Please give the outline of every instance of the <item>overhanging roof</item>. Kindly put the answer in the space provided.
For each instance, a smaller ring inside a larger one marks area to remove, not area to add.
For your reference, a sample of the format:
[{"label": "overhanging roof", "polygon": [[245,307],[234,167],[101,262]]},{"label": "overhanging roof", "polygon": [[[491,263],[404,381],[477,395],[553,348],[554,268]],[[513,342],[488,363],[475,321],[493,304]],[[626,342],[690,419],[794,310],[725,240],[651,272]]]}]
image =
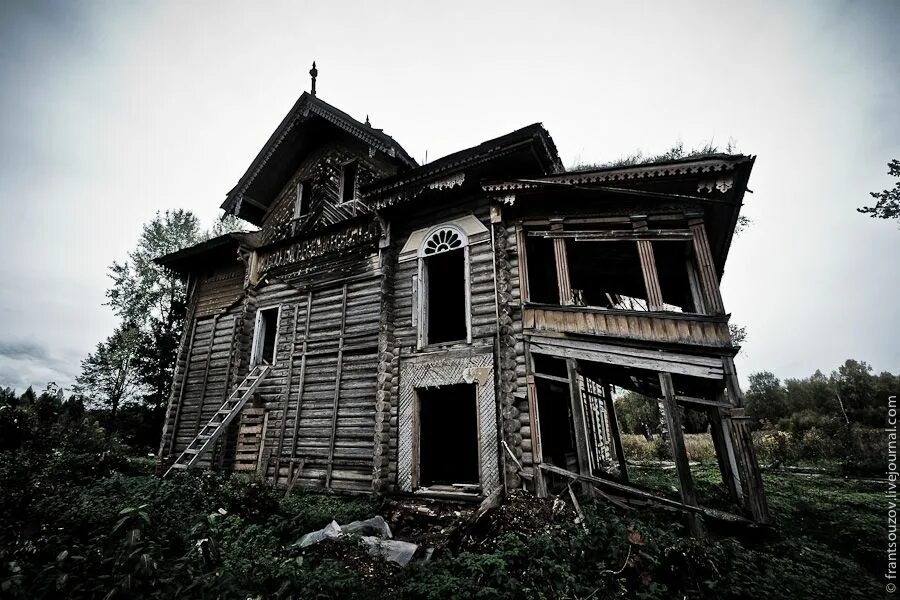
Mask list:
[{"label": "overhanging roof", "polygon": [[346,113],[304,91],[259,152],[235,187],[229,191],[221,207],[226,211],[258,225],[261,210],[265,209],[296,169],[297,158],[310,147],[309,137],[318,133],[324,123],[355,137],[370,147],[382,153],[386,161],[393,163],[399,170],[406,170],[418,166],[415,160],[392,138],[382,131],[360,122]]},{"label": "overhanging roof", "polygon": [[433,183],[452,176],[464,170],[517,153],[521,159],[526,156],[529,166],[515,169],[540,176],[561,171],[562,167],[555,144],[546,129],[538,122],[501,136],[446,156],[429,163],[391,177],[379,179],[361,190],[363,201],[376,209],[395,204],[404,199],[408,199]]}]

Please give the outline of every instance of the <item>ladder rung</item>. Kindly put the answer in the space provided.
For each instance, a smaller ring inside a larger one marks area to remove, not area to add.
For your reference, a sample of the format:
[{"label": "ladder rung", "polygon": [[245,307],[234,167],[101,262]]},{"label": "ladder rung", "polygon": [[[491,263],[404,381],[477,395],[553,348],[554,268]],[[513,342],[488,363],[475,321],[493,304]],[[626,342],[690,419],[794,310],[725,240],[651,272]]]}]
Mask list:
[{"label": "ladder rung", "polygon": [[200,451],[198,449],[194,449],[188,448],[189,449],[185,449],[184,454],[196,454]]}]

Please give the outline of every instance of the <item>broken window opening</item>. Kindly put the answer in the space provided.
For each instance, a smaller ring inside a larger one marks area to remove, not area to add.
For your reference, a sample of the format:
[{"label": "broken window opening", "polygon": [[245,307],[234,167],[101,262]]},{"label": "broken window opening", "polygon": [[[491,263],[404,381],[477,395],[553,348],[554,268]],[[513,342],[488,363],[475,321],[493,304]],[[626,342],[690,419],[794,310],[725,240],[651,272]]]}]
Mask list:
[{"label": "broken window opening", "polygon": [[479,470],[477,418],[477,389],[475,385],[459,384],[416,390],[419,405],[418,416],[418,482],[421,487],[445,485],[466,489],[478,485],[480,481]]},{"label": "broken window opening", "polygon": [[536,303],[551,304],[560,304],[552,239],[539,237],[527,236],[525,240],[525,250],[528,262],[528,296],[527,301]]},{"label": "broken window opening", "polygon": [[664,304],[664,310],[674,312],[703,313],[703,303],[698,281],[696,277],[696,269],[691,242],[681,241],[664,241],[654,240],[652,245],[658,279]]},{"label": "broken window opening", "polygon": [[276,355],[277,328],[278,324],[279,310],[278,306],[273,308],[258,310],[255,331],[253,357],[252,364],[274,364]]},{"label": "broken window opening", "polygon": [[341,175],[341,202],[348,202],[356,198],[356,188],[358,169],[358,163],[354,160],[343,165]]},{"label": "broken window opening", "polygon": [[[571,289],[571,304],[578,306],[637,311],[653,311],[705,313],[704,304],[691,242],[682,240],[619,240],[564,237],[567,286]],[[557,305],[569,303],[567,299],[560,299],[560,289],[566,287],[566,282],[559,283],[553,237],[538,235],[527,236],[524,243],[528,264],[528,302]]]}]

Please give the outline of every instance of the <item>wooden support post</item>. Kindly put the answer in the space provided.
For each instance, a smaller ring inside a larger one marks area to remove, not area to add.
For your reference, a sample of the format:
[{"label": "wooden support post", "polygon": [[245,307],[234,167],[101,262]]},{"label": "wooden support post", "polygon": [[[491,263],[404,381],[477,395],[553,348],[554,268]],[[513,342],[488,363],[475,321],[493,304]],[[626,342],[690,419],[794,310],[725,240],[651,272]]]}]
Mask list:
[{"label": "wooden support post", "polygon": [[[675,397],[675,391],[671,373],[660,373],[659,378],[663,396],[665,418],[669,433],[672,452],[679,480],[679,490],[683,504],[691,506],[698,506],[693,480],[691,473],[684,441],[679,412]],[[690,515],[688,519],[690,531],[696,537],[702,537],[704,533],[702,523],[696,515]]]},{"label": "wooden support post", "polygon": [[290,349],[287,355],[287,378],[286,387],[284,393],[284,399],[281,410],[281,424],[276,453],[274,480],[274,484],[278,486],[280,475],[280,469],[283,457],[283,446],[286,429],[287,415],[289,407],[293,376],[294,351],[296,346],[297,328],[298,318],[300,309],[299,303],[294,305],[294,315],[292,323],[292,333]]},{"label": "wooden support post", "polygon": [[[565,238],[553,238],[553,244],[559,295],[561,305],[569,305],[573,304],[566,245],[565,244]],[[551,227],[551,230],[562,231],[562,223],[554,223]]]},{"label": "wooden support post", "polygon": [[185,357],[185,363],[182,374],[173,422],[168,448],[168,453],[173,454],[176,446],[176,442],[180,421],[181,411],[187,379],[189,374],[192,350],[197,324],[197,318],[193,319],[191,332],[187,347],[187,351]]},{"label": "wooden support post", "polygon": [[529,301],[530,297],[527,257],[525,246],[525,233],[521,224],[516,224],[516,231],[517,255],[520,295],[520,305]]},{"label": "wooden support post", "polygon": [[692,258],[688,257],[685,262],[689,285],[690,289],[694,312],[698,314],[707,314],[702,287],[701,287],[696,267]]},{"label": "wooden support post", "polygon": [[[534,377],[530,372],[526,376],[526,390],[528,402],[532,445],[532,463],[534,465],[534,472],[535,494],[539,497],[546,497],[547,493],[546,479],[543,474],[537,467],[543,460],[540,432],[540,425],[538,403],[538,399]],[[530,366],[530,356],[527,357],[528,363]]]},{"label": "wooden support post", "polygon": [[[578,377],[578,368],[576,359],[567,359],[567,363],[572,414],[579,471],[581,475],[591,476],[590,461],[585,419]],[[582,484],[582,490],[585,495],[590,495],[590,485]]]},{"label": "wooden support post", "polygon": [[749,422],[750,418],[744,415],[744,409],[733,409],[729,420],[734,447],[742,477],[742,483],[746,501],[755,522],[765,524],[770,523],[770,517],[762,480],[753,445]]},{"label": "wooden support post", "polygon": [[200,429],[204,404],[209,374],[211,357],[215,338],[219,315],[214,315],[212,325],[206,358],[204,375],[199,397],[199,402],[197,415],[195,423],[194,438],[198,435]]},{"label": "wooden support post", "polygon": [[313,299],[313,294],[311,290],[307,293],[307,301],[301,359],[301,363],[298,386],[298,391],[296,404],[294,424],[291,445],[290,457],[292,465],[296,455],[303,394],[304,393],[308,343],[309,332],[311,313],[311,306]]},{"label": "wooden support post", "polygon": [[603,390],[604,400],[608,421],[612,435],[614,449],[619,466],[623,482],[628,483],[628,476],[626,459],[622,443],[619,423],[612,395],[610,383],[603,381]]},{"label": "wooden support post", "polygon": [[701,219],[691,219],[689,223],[693,236],[693,247],[698,266],[700,283],[704,293],[705,306],[708,312],[715,315],[724,314],[724,307],[720,293],[719,284],[704,224]]},{"label": "wooden support post", "polygon": [[654,252],[651,240],[637,240],[637,244],[647,295],[649,311],[659,311],[663,310],[663,300],[655,260]]},{"label": "wooden support post", "polygon": [[744,403],[744,396],[740,386],[733,357],[723,357],[723,370],[725,375],[725,379],[728,401],[733,407],[743,407]]},{"label": "wooden support post", "polygon": [[347,294],[347,286],[346,282],[343,286],[340,332],[339,335],[335,384],[332,421],[326,477],[325,487],[330,488],[331,484],[336,436],[339,406],[340,389],[342,373],[342,366],[346,320]]},{"label": "wooden support post", "polygon": [[717,407],[709,407],[707,412],[710,424],[710,431],[716,454],[717,461],[723,482],[728,490],[730,499],[739,506],[747,508],[742,488],[740,474],[731,437],[731,431],[722,415],[721,409]]}]

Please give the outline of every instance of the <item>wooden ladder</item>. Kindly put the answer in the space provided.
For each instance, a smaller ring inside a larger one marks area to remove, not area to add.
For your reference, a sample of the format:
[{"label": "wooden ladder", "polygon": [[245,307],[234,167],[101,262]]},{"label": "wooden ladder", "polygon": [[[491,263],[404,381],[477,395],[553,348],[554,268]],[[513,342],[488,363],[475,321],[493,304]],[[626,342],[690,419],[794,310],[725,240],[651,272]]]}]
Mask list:
[{"label": "wooden ladder", "polygon": [[211,446],[240,411],[262,381],[271,372],[271,365],[265,364],[253,367],[248,375],[237,387],[219,409],[186,448],[165,473],[164,477],[168,476],[173,470],[186,470],[192,467]]}]

